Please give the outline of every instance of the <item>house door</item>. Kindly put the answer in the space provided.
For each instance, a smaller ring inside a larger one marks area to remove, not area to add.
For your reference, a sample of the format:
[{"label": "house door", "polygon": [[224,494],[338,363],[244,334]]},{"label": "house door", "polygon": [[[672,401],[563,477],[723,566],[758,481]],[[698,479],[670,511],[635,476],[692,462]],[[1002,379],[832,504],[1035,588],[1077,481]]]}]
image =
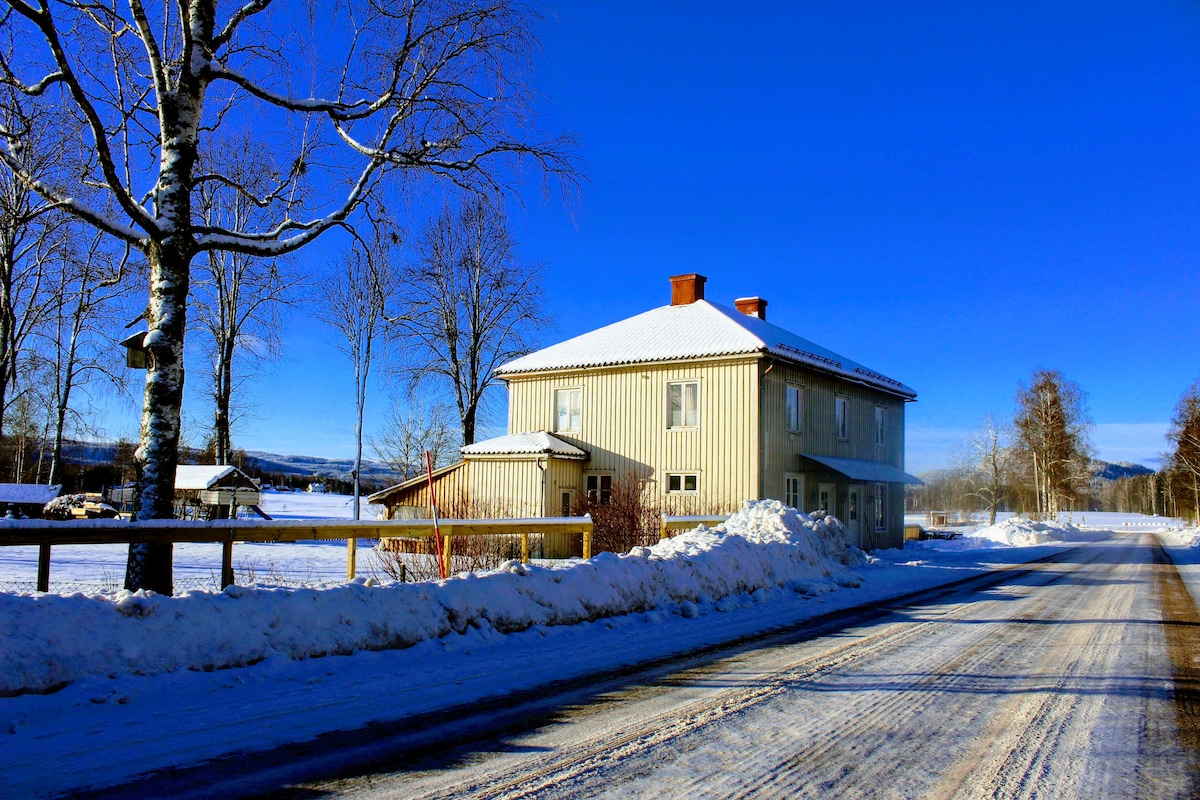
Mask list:
[{"label": "house door", "polygon": [[848,490],[845,522],[847,529],[849,541],[857,547],[862,548],[862,530],[861,515],[863,487],[851,485]]},{"label": "house door", "polygon": [[835,516],[837,511],[835,504],[835,485],[832,483],[820,483],[818,486],[818,509]]}]

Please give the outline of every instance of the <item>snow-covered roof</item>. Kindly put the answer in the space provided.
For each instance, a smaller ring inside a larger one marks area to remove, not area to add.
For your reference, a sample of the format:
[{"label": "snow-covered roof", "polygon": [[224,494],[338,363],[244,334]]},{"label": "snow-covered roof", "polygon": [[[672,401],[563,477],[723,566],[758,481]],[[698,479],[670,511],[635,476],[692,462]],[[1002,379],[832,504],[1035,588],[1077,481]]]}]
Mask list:
[{"label": "snow-covered roof", "polygon": [[[179,465],[176,471],[175,490],[206,490],[216,485],[224,483],[233,483],[239,485],[253,485],[251,479],[235,466],[223,465]],[[226,480],[231,477],[235,479],[231,481]]]},{"label": "snow-covered roof", "polygon": [[523,432],[494,438],[463,447],[459,450],[465,457],[492,455],[548,455],[574,459],[585,459],[589,457],[587,452],[546,432]]},{"label": "snow-covered roof", "polygon": [[907,399],[914,399],[917,393],[911,388],[760,318],[704,300],[688,304],[662,306],[540,350],[505,364],[497,371],[502,377],[534,372],[760,353],[846,378]]},{"label": "snow-covered roof", "polygon": [[0,504],[44,505],[59,495],[61,489],[61,485],[54,485],[7,483],[0,483]]}]

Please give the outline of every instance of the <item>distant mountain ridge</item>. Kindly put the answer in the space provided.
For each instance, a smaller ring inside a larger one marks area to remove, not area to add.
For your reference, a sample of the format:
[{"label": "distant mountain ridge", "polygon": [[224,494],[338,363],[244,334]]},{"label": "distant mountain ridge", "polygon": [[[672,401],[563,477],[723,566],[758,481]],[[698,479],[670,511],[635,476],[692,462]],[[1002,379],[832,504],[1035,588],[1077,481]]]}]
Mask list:
[{"label": "distant mountain ridge", "polygon": [[[300,455],[282,455],[261,451],[246,451],[246,467],[263,472],[319,478],[331,478],[350,481],[354,463],[351,458],[334,459]],[[98,465],[110,463],[115,459],[117,444],[104,442],[68,441],[64,443],[64,457],[71,462],[88,465]],[[394,471],[381,461],[363,459],[361,476],[364,481],[380,483],[394,483],[400,480]]]},{"label": "distant mountain ridge", "polygon": [[[354,464],[354,459],[333,459],[301,455],[282,455],[259,451],[246,451],[247,466],[265,472],[276,472],[288,475],[294,475],[335,478],[351,481]],[[399,478],[392,469],[382,462],[367,459],[363,459],[360,477],[364,480],[372,479],[379,482],[398,482]]]}]

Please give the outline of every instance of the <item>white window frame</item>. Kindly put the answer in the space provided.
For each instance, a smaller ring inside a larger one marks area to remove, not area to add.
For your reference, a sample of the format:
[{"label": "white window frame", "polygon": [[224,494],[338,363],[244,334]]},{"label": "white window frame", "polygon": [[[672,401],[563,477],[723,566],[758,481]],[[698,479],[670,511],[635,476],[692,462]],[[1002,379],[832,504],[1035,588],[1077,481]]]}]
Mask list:
[{"label": "white window frame", "polygon": [[[666,480],[667,494],[672,495],[695,495],[699,493],[699,473],[695,472],[674,472],[666,474]],[[687,488],[690,481],[692,488]]]},{"label": "white window frame", "polygon": [[[613,473],[597,471],[595,472],[587,472],[584,476],[584,493],[588,502],[598,505],[604,505],[611,501]],[[607,477],[609,481],[608,496],[607,500],[604,496],[603,479]],[[591,486],[593,478],[595,481],[595,488]]]},{"label": "white window frame", "polygon": [[876,532],[886,531],[888,527],[887,520],[888,513],[887,506],[887,483],[876,483],[874,487],[875,496],[874,501],[875,511],[874,528]]},{"label": "white window frame", "polygon": [[884,405],[875,405],[875,445],[879,448],[886,448],[887,442],[887,428],[889,408]]},{"label": "white window frame", "polygon": [[[664,397],[665,404],[666,426],[668,430],[694,430],[700,427],[700,398],[701,388],[699,379],[686,379],[684,380],[674,380],[666,382]],[[677,387],[679,388],[681,421],[682,424],[673,424],[671,394]],[[687,389],[690,385],[695,387],[695,408],[691,409],[694,417],[692,424],[688,424]]]},{"label": "white window frame", "polygon": [[849,398],[847,395],[835,395],[835,438],[839,441],[849,441],[848,428],[848,412]]},{"label": "white window frame", "polygon": [[[803,431],[803,406],[804,386],[788,382],[785,386],[785,427],[788,432],[799,433]],[[791,400],[795,397],[794,409]]]},{"label": "white window frame", "polygon": [[[581,433],[582,421],[582,387],[574,387],[563,387],[555,388],[553,392],[553,405],[554,433]],[[559,398],[560,394],[574,395],[577,401],[575,426],[570,427],[572,415],[568,406],[567,418],[569,427],[561,427],[561,418],[559,414]]]},{"label": "white window frame", "polygon": [[797,473],[785,473],[784,480],[784,501],[786,505],[799,510],[802,509],[804,500],[804,475]]}]

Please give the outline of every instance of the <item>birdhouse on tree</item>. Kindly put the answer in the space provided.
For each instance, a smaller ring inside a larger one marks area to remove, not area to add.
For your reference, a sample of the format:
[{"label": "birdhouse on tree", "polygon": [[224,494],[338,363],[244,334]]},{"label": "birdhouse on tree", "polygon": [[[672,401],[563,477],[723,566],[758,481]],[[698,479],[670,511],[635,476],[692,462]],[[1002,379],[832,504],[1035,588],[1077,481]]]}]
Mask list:
[{"label": "birdhouse on tree", "polygon": [[146,354],[146,345],[145,341],[149,333],[148,331],[142,331],[132,335],[119,343],[127,349],[126,358],[126,364],[128,368],[137,369],[147,369]]}]

